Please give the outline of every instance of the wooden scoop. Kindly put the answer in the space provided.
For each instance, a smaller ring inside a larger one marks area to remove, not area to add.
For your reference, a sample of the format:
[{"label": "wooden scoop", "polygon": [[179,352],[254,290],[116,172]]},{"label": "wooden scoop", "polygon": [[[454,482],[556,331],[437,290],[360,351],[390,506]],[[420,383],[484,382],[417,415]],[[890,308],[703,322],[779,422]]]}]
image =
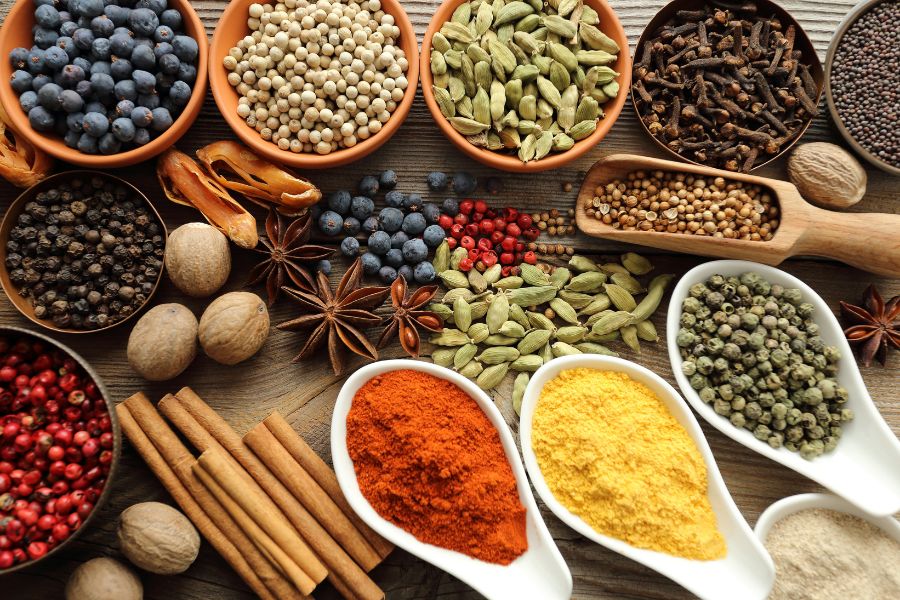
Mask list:
[{"label": "wooden scoop", "polygon": [[[823,210],[812,205],[803,199],[795,186],[789,182],[715,169],[708,167],[626,154],[618,154],[603,157],[592,166],[582,184],[576,206],[576,221],[579,229],[587,235],[674,251],[709,256],[754,261],[775,266],[794,255],[811,255],[835,259],[882,276],[900,278],[900,215],[873,213],[846,213]],[[597,187],[615,179],[625,180],[628,174],[636,170],[650,171],[660,170],[695,174],[710,178],[721,177],[767,188],[778,202],[780,213],[779,225],[770,241],[737,240],[687,234],[615,229],[586,214],[587,204],[594,198]]]}]

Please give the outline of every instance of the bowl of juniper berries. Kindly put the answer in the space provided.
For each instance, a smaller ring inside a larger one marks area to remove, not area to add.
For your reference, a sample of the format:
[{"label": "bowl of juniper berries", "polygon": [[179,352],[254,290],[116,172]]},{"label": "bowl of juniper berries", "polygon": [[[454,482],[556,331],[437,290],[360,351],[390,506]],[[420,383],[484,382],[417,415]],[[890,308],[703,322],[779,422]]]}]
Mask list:
[{"label": "bowl of juniper berries", "polygon": [[208,52],[205,28],[188,0],[147,0],[139,4],[131,0],[57,0],[52,3],[23,0],[14,3],[0,30],[0,102],[7,111],[12,129],[43,151],[64,161],[90,168],[120,168],[148,160],[173,145],[187,131],[201,110],[206,93]]}]

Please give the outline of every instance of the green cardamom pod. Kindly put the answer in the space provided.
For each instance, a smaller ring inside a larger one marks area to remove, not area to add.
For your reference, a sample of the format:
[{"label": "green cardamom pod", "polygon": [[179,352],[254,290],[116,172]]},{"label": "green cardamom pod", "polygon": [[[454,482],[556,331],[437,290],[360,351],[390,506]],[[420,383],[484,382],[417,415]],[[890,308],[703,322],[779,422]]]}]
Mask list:
[{"label": "green cardamom pod", "polygon": [[517,109],[520,101],[523,96],[523,83],[521,79],[510,79],[505,85],[505,89],[507,100],[507,106],[513,109]]},{"label": "green cardamom pod", "polygon": [[451,288],[468,288],[469,285],[466,277],[462,272],[453,270],[447,270],[439,273],[438,275],[446,287]]},{"label": "green cardamom pod", "polygon": [[489,97],[489,107],[490,117],[492,122],[497,122],[503,117],[506,103],[506,98],[504,85],[500,82],[495,80],[491,83]]},{"label": "green cardamom pod", "polygon": [[463,332],[457,329],[448,328],[444,328],[441,332],[431,336],[429,340],[432,344],[440,346],[462,346],[471,342],[470,338]]},{"label": "green cardamom pod", "polygon": [[437,314],[445,323],[452,320],[453,316],[453,312],[451,308],[444,304],[440,303],[432,303],[428,305],[428,310]]},{"label": "green cardamom pod", "polygon": [[491,71],[496,81],[504,84],[507,80],[507,74],[504,69],[501,63],[497,59],[492,57],[490,65]]},{"label": "green cardamom pod", "polygon": [[536,122],[532,120],[524,120],[520,120],[517,130],[521,135],[529,135],[539,130]]},{"label": "green cardamom pod", "polygon": [[614,313],[615,311],[611,309],[604,309],[590,316],[587,320],[585,324],[590,327],[591,327],[598,321],[606,316]]},{"label": "green cardamom pod", "polygon": [[486,391],[491,390],[502,382],[508,371],[509,367],[509,363],[500,363],[502,364],[493,365],[486,368],[479,374],[476,380],[476,384],[482,389]]},{"label": "green cardamom pod", "polygon": [[492,8],[492,12],[495,20],[500,11],[506,4],[506,0],[490,0],[490,4]]},{"label": "green cardamom pod", "polygon": [[533,329],[526,334],[517,344],[517,348],[522,355],[532,354],[547,343],[551,339],[552,331],[548,329]]},{"label": "green cardamom pod", "polygon": [[473,343],[478,344],[482,343],[489,335],[489,331],[486,323],[473,323],[469,328],[467,332]]},{"label": "green cardamom pod", "polygon": [[472,103],[471,98],[466,96],[456,103],[456,110],[458,115],[469,119],[473,119]]},{"label": "green cardamom pod", "polygon": [[623,266],[633,275],[641,276],[649,273],[653,268],[653,266],[648,259],[636,253],[629,252],[622,255],[620,259]]},{"label": "green cardamom pod", "polygon": [[476,91],[476,84],[474,68],[475,68],[475,62],[466,54],[462,54],[461,57],[460,77],[465,87],[466,95],[468,97],[473,97]]},{"label": "green cardamom pod", "polygon": [[520,324],[512,320],[508,320],[502,325],[498,331],[498,333],[509,337],[520,338],[524,337],[525,333],[524,327]]},{"label": "green cardamom pod", "polygon": [[469,304],[462,297],[455,300],[453,307],[454,322],[457,328],[461,331],[466,332],[469,328],[472,322],[471,309]]},{"label": "green cardamom pod", "polygon": [[633,295],[644,292],[645,290],[638,280],[629,274],[614,273],[610,278],[613,283],[621,287]]},{"label": "green cardamom pod", "polygon": [[618,331],[623,327],[633,322],[633,316],[628,312],[622,310],[607,314],[597,320],[592,326],[592,333],[599,335],[608,334],[614,331]]},{"label": "green cardamom pod", "polygon": [[617,60],[617,56],[601,50],[578,50],[575,54],[577,61],[581,64],[592,66],[602,66],[609,65]]},{"label": "green cardamom pod", "polygon": [[547,119],[551,117],[555,114],[555,110],[544,98],[538,98],[536,105],[536,112],[537,120]]},{"label": "green cardamom pod", "polygon": [[[517,112],[514,110],[509,110],[500,120],[498,125],[502,128],[517,128],[519,123],[519,118]],[[505,86],[504,88],[504,95],[505,93]],[[508,106],[508,99],[507,104]]]},{"label": "green cardamom pod", "polygon": [[593,296],[584,293],[571,291],[566,289],[558,291],[558,297],[564,300],[577,310],[585,307],[593,300]]},{"label": "green cardamom pod", "polygon": [[511,346],[517,344],[520,338],[516,338],[499,334],[491,334],[482,342],[488,346]]},{"label": "green cardamom pod", "polygon": [[617,263],[605,263],[600,266],[601,270],[611,276],[612,274],[617,273],[628,274],[628,270],[623,266]]},{"label": "green cardamom pod", "polygon": [[487,289],[488,285],[481,273],[475,269],[472,269],[468,272],[467,277],[470,288],[477,293],[482,293]]},{"label": "green cardamom pod", "polygon": [[486,321],[491,334],[496,334],[504,322],[508,320],[509,310],[509,300],[505,294],[499,294],[494,297],[489,306],[486,317]]},{"label": "green cardamom pod", "polygon": [[533,54],[541,52],[543,49],[543,42],[538,41],[529,33],[522,31],[516,31],[513,36],[513,40],[522,50],[528,54]]},{"label": "green cardamom pod", "polygon": [[601,50],[611,54],[618,54],[620,49],[617,43],[595,26],[587,23],[581,23],[579,27],[581,38],[588,47],[593,50]]},{"label": "green cardamom pod", "polygon": [[518,20],[515,26],[516,31],[531,33],[540,26],[540,16],[533,13]]},{"label": "green cardamom pod", "polygon": [[564,267],[556,267],[549,276],[549,283],[560,289],[567,284],[571,277],[571,273],[570,270]]},{"label": "green cardamom pod", "polygon": [[578,292],[593,293],[600,291],[607,280],[607,276],[601,272],[589,271],[580,274],[572,278],[572,279],[566,287],[567,290]]},{"label": "green cardamom pod", "polygon": [[571,344],[583,340],[588,331],[586,327],[572,325],[558,328],[553,336],[559,341]]},{"label": "green cardamom pod", "polygon": [[[537,137],[532,133],[526,136],[521,145],[518,152],[518,157],[521,161],[526,163],[534,158],[536,151]],[[531,98],[533,102],[533,96],[528,96],[525,98]]]},{"label": "green cardamom pod", "polygon": [[[586,94],[593,98],[598,102],[598,105],[602,105],[609,101],[609,97],[605,95],[601,89],[597,88]],[[600,118],[603,114],[602,108],[600,111]]]},{"label": "green cardamom pod", "polygon": [[530,378],[527,372],[521,372],[515,377],[511,399],[512,407],[518,416],[521,414],[521,410],[522,402],[526,388]]},{"label": "green cardamom pod", "polygon": [[436,32],[432,38],[432,48],[437,51],[441,53],[445,53],[451,49],[451,45],[447,38],[440,32]]},{"label": "green cardamom pod", "polygon": [[514,303],[524,307],[536,306],[548,302],[556,296],[557,290],[555,286],[549,285],[548,286],[530,287],[525,287],[509,290],[507,294],[510,303]]},{"label": "green cardamom pod", "polygon": [[556,42],[548,42],[546,46],[546,52],[547,56],[560,63],[570,72],[575,70],[579,64],[575,54],[564,45]]},{"label": "green cardamom pod", "polygon": [[526,0],[538,14],[544,9],[544,0]]},{"label": "green cardamom pod", "polygon": [[588,315],[594,315],[602,311],[609,309],[611,302],[608,296],[605,294],[600,293],[595,295],[590,303],[581,310],[581,314]]},{"label": "green cardamom pod", "polygon": [[451,100],[455,103],[462,99],[465,95],[465,86],[459,78],[455,77],[450,77],[447,88],[450,94]]},{"label": "green cardamom pod", "polygon": [[521,80],[521,82],[534,80],[541,73],[538,67],[532,64],[521,64],[523,65],[518,65],[510,76],[511,80]]},{"label": "green cardamom pod", "polygon": [[471,360],[472,360],[477,352],[477,346],[473,343],[469,343],[459,348],[456,353],[453,362],[454,368],[458,371],[463,367]]},{"label": "green cardamom pod", "polygon": [[589,24],[594,25],[598,25],[600,21],[599,16],[595,9],[586,4],[583,5],[583,10],[580,17],[580,22]]},{"label": "green cardamom pod", "polygon": [[606,294],[610,299],[613,305],[620,311],[631,311],[635,309],[637,304],[632,295],[626,290],[620,286],[615,284],[604,284],[604,290]]},{"label": "green cardamom pod", "polygon": [[516,304],[510,304],[509,319],[519,324],[525,329],[529,329],[531,326],[523,308]]},{"label": "green cardamom pod", "polygon": [[600,344],[593,342],[581,342],[574,345],[583,353],[592,354],[597,354],[609,356],[618,357],[618,353],[615,352]]},{"label": "green cardamom pod", "polygon": [[458,116],[447,119],[455,130],[464,135],[473,135],[485,131],[489,126],[488,124],[482,123],[472,118]]},{"label": "green cardamom pod", "polygon": [[448,367],[454,363],[454,358],[458,350],[457,348],[437,348],[431,355],[432,361],[439,366]]},{"label": "green cardamom pod", "polygon": [[454,11],[451,17],[451,21],[463,25],[467,25],[471,18],[471,5],[467,2],[457,7]]},{"label": "green cardamom pod", "polygon": [[501,264],[497,263],[485,270],[483,275],[486,281],[490,285],[496,283],[500,278],[502,270]]},{"label": "green cardamom pod", "polygon": [[513,33],[513,40],[508,43],[508,47],[513,54],[517,65],[530,64],[530,53],[525,50],[515,42],[515,37],[519,32]]},{"label": "green cardamom pod", "polygon": [[657,342],[659,338],[655,325],[650,320],[644,320],[634,324],[636,331],[637,337],[642,340],[652,342]]},{"label": "green cardamom pod", "polygon": [[558,358],[558,357],[582,354],[582,352],[577,348],[564,342],[556,342],[551,345],[551,350],[554,357]]},{"label": "green cardamom pod", "polygon": [[430,67],[433,75],[441,75],[447,73],[447,65],[443,55],[441,52],[433,51],[430,57]]},{"label": "green cardamom pod", "polygon": [[505,148],[514,149],[521,147],[521,137],[517,129],[508,127],[501,130],[499,133],[500,138]]},{"label": "green cardamom pod", "polygon": [[611,81],[602,86],[602,91],[607,97],[611,99],[617,97],[620,90],[620,84],[616,81]]},{"label": "green cardamom pod", "polygon": [[467,288],[455,288],[447,291],[442,298],[442,302],[446,305],[452,306],[456,299],[462,297],[468,302],[471,302],[476,295]]},{"label": "green cardamom pod", "polygon": [[600,109],[596,100],[590,96],[587,95],[582,97],[574,114],[575,124],[587,121],[595,121],[598,117]]},{"label": "green cardamom pod", "polygon": [[563,17],[567,17],[573,12],[580,2],[580,0],[560,0],[557,10],[559,16]]},{"label": "green cardamom pod", "polygon": [[556,61],[553,61],[550,66],[549,75],[549,80],[556,88],[560,92],[564,91],[571,83],[571,76],[568,70],[565,69],[562,64]]},{"label": "green cardamom pod", "polygon": [[549,131],[544,131],[537,139],[535,154],[535,160],[539,160],[547,155],[552,150],[553,140],[553,133]]},{"label": "green cardamom pod", "polygon": [[491,59],[490,53],[484,49],[477,43],[471,43],[466,49],[466,55],[473,61],[473,65],[479,62],[485,62],[489,63]]},{"label": "green cardamom pod", "polygon": [[464,43],[471,43],[475,41],[475,38],[472,34],[467,25],[454,21],[448,21],[443,24],[440,31],[448,40],[458,41]]},{"label": "green cardamom pod", "polygon": [[533,372],[538,370],[543,364],[543,359],[539,356],[535,354],[530,354],[528,355],[521,356],[510,364],[510,370],[521,372]]},{"label": "green cardamom pod", "polygon": [[448,242],[445,240],[436,248],[432,264],[436,272],[441,272],[449,269],[449,261],[450,251]]},{"label": "green cardamom pod", "polygon": [[546,27],[540,26],[531,31],[532,34],[535,39],[546,42],[549,36],[549,31]]},{"label": "green cardamom pod", "polygon": [[600,267],[593,261],[585,257],[578,255],[573,255],[568,262],[569,267],[579,272],[596,271],[601,271]]},{"label": "green cardamom pod", "polygon": [[471,380],[476,378],[483,372],[484,368],[482,364],[475,360],[470,360],[466,365],[461,368],[458,372],[465,377]]},{"label": "green cardamom pod", "polygon": [[573,139],[567,135],[563,133],[559,133],[553,136],[553,151],[565,151],[571,149],[575,143]]},{"label": "green cardamom pod", "polygon": [[468,253],[466,249],[461,247],[457,247],[451,252],[450,257],[450,269],[457,270],[462,259],[467,257]]},{"label": "green cardamom pod", "polygon": [[[472,320],[475,321],[482,318],[486,315],[488,307],[488,303],[484,301],[478,301],[480,302],[471,303],[470,306]],[[471,326],[469,329],[471,330]]]},{"label": "green cardamom pod", "polygon": [[539,330],[554,331],[556,327],[552,320],[545,316],[544,314],[536,312],[526,311],[526,315],[531,326]]},{"label": "green cardamom pod", "polygon": [[637,329],[635,325],[626,325],[621,330],[622,341],[635,352],[639,354],[641,353],[640,343],[637,334]]},{"label": "green cardamom pod", "polygon": [[518,112],[521,119],[532,120],[536,120],[536,98],[531,95],[525,95],[520,100],[518,108]]},{"label": "green cardamom pod", "polygon": [[568,302],[559,298],[555,298],[549,301],[550,307],[556,314],[559,318],[566,322],[574,324],[580,324],[576,311]]},{"label": "green cardamom pod", "polygon": [[542,18],[542,24],[551,32],[565,39],[569,39],[575,37],[577,30],[576,25],[567,19],[558,15],[547,15]]},{"label": "green cardamom pod", "polygon": [[473,114],[474,120],[484,125],[488,126],[491,124],[490,101],[488,94],[483,87],[479,85],[475,96],[473,99]]},{"label": "green cardamom pod", "polygon": [[585,339],[586,342],[597,343],[604,343],[613,341],[617,340],[621,337],[619,329],[605,334],[595,334],[593,331],[588,334]]},{"label": "green cardamom pod", "polygon": [[444,117],[449,118],[456,116],[456,108],[449,91],[445,89],[436,86],[432,86],[433,93],[437,104]]},{"label": "green cardamom pod", "polygon": [[555,108],[559,108],[561,101],[561,96],[560,92],[554,84],[548,79],[542,76],[538,76],[536,82],[540,95]]},{"label": "green cardamom pod", "polygon": [[493,22],[494,15],[490,4],[486,2],[482,2],[477,11],[475,21],[475,29],[478,36],[482,35],[489,30]]},{"label": "green cardamom pod", "polygon": [[495,131],[489,131],[487,134],[487,148],[490,150],[495,151],[504,149],[505,146],[503,142]]},{"label": "green cardamom pod", "polygon": [[487,62],[483,61],[475,62],[474,69],[474,73],[476,85],[486,89],[490,88],[490,84],[494,79],[494,74],[491,67],[490,61]]},{"label": "green cardamom pod", "polygon": [[545,364],[549,362],[555,358],[552,352],[552,348],[549,342],[544,345],[538,353],[538,354],[542,359]]},{"label": "green cardamom pod", "polygon": [[518,64],[515,56],[508,46],[498,40],[496,41],[492,40],[489,44],[489,48],[491,56],[499,61],[506,73],[512,73]]},{"label": "green cardamom pod", "polygon": [[643,321],[649,319],[658,307],[664,294],[666,286],[674,277],[674,275],[666,274],[656,276],[652,279],[648,287],[648,292],[637,306],[632,311],[635,321]]},{"label": "green cardamom pod", "polygon": [[448,88],[450,76],[448,72],[438,75],[433,75],[433,85],[438,88],[444,89]]},{"label": "green cardamom pod", "polygon": [[571,128],[568,133],[573,140],[579,141],[588,137],[596,131],[596,121],[581,121]]},{"label": "green cardamom pod", "polygon": [[498,280],[493,284],[493,287],[503,290],[510,290],[522,287],[524,281],[521,277],[517,276],[509,276]]},{"label": "green cardamom pod", "polygon": [[535,12],[534,8],[525,2],[519,1],[514,1],[506,4],[501,8],[495,17],[493,23],[495,27],[521,19]]},{"label": "green cardamom pod", "polygon": [[523,263],[519,265],[520,271],[520,275],[526,283],[532,286],[543,286],[550,285],[550,279],[542,270],[535,266],[527,263]]}]

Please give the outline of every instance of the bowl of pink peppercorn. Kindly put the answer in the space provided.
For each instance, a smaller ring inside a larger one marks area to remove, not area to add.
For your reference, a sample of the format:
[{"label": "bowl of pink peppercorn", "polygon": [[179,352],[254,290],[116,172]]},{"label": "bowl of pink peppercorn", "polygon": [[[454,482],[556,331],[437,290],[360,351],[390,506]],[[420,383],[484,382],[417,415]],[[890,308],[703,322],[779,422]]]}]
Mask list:
[{"label": "bowl of pink peppercorn", "polygon": [[86,361],[66,346],[44,335],[20,328],[3,326],[0,330],[0,576],[32,565],[57,553],[88,527],[109,495],[110,483],[116,473],[122,437],[103,385]]}]

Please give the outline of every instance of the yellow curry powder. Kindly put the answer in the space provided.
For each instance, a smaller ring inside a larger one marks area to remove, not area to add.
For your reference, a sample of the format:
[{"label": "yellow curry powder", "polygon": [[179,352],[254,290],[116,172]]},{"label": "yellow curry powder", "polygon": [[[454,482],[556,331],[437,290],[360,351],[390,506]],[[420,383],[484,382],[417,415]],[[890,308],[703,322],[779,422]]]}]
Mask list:
[{"label": "yellow curry powder", "polygon": [[707,495],[707,471],[701,454],[689,435],[661,401],[646,387],[623,373],[581,368],[563,371],[544,386],[536,407],[533,422],[532,445],[545,481],[558,501],[599,533],[622,540],[636,547],[696,560],[715,560],[726,556],[726,545]]}]

